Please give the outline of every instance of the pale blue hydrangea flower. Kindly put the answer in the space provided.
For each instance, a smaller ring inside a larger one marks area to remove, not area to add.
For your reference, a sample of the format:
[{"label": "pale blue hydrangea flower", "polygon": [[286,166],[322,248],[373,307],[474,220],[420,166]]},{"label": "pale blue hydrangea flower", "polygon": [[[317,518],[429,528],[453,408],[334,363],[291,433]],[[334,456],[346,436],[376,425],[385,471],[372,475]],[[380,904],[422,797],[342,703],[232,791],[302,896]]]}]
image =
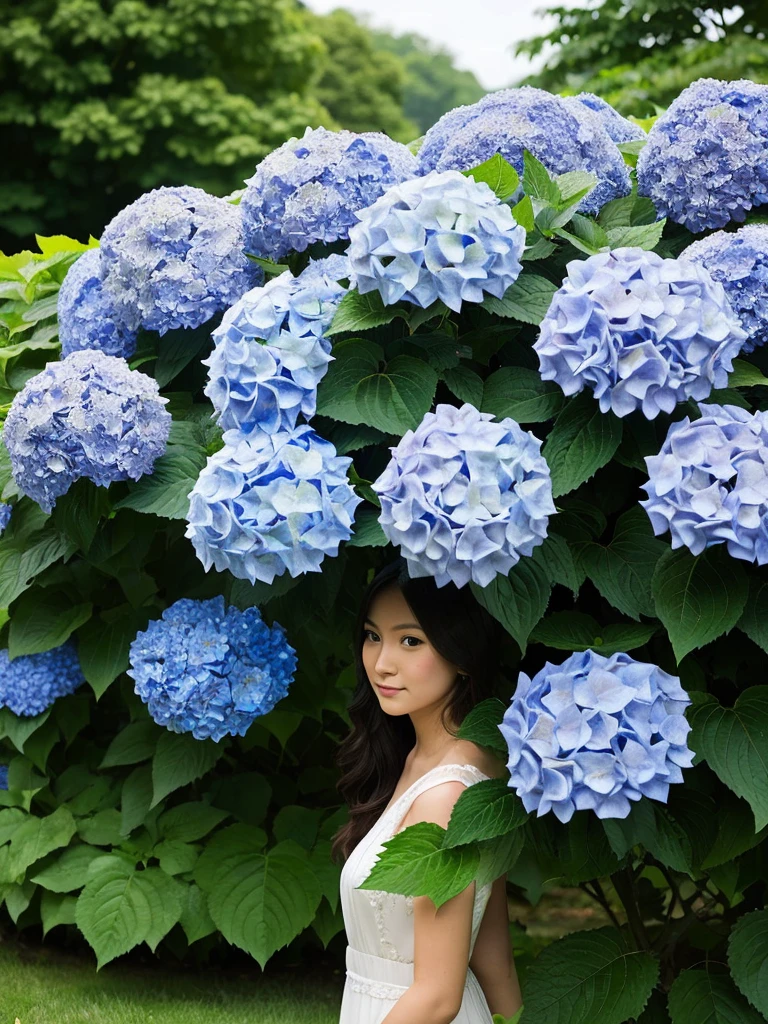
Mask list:
[{"label": "pale blue hydrangea flower", "polygon": [[768,201],[768,86],[746,80],[730,81],[700,79],[686,88],[654,124],[648,134],[648,141],[638,157],[638,193],[653,200],[660,217],[668,217],[695,232],[724,227],[732,220],[743,222],[747,211]]},{"label": "pale blue hydrangea flower", "polygon": [[629,194],[631,185],[628,168],[598,113],[573,98],[569,101],[540,89],[525,86],[488,94],[475,104],[449,111],[427,132],[418,155],[422,175],[432,170],[467,170],[480,164],[498,152],[522,175],[524,150],[528,150],[553,174],[575,171],[587,171],[597,176],[598,184],[580,203],[579,208],[584,213],[595,213],[609,200]]},{"label": "pale blue hydrangea flower", "polygon": [[137,332],[128,328],[122,321],[113,303],[102,287],[100,250],[95,248],[84,252],[68,270],[58,294],[58,325],[62,359],[76,350],[97,349],[109,355],[128,359],[135,352]]},{"label": "pale blue hydrangea flower", "polygon": [[246,181],[247,188],[240,204],[245,221],[247,249],[255,254],[280,259],[291,251],[301,252],[314,242],[330,243],[347,237],[357,211],[369,205],[391,186],[417,174],[417,160],[406,147],[383,134],[374,132],[355,133],[348,131],[331,132],[323,128],[307,129],[302,139],[292,138],[266,157],[257,167],[254,175]]},{"label": "pale blue hydrangea flower", "polygon": [[228,308],[245,292],[263,279],[263,271],[245,255],[242,213],[240,208],[193,186],[160,187],[145,194],[121,211],[106,227],[101,239],[101,267],[104,292],[124,322],[132,329],[140,327],[163,334],[172,329],[197,327],[208,321],[216,312]]},{"label": "pale blue hydrangea flower", "polygon": [[539,817],[551,811],[565,824],[577,810],[593,810],[599,819],[627,817],[632,803],[646,797],[666,803],[670,784],[683,782],[682,768],[691,767],[693,755],[686,742],[690,727],[684,714],[691,701],[678,680],[655,665],[636,661],[624,652],[605,657],[590,650],[572,655],[560,665],[548,663],[531,679],[521,671],[516,691],[499,727],[509,750],[509,786],[515,789],[528,812],[536,810]]},{"label": "pale blue hydrangea flower", "polygon": [[741,350],[747,354],[768,341],[768,224],[753,224],[744,226],[735,232],[719,231],[694,242],[681,253],[681,258],[689,259],[704,266],[715,280],[721,283],[748,336]]},{"label": "pale blue hydrangea flower", "polygon": [[638,125],[623,116],[605,100],[590,92],[581,92],[573,98],[596,113],[600,118],[611,139],[617,144],[647,139],[646,132]]},{"label": "pale blue hydrangea flower", "polygon": [[0,765],[0,790],[8,790],[8,765]]},{"label": "pale blue hydrangea flower", "polygon": [[315,414],[317,387],[331,360],[331,343],[323,336],[346,290],[338,281],[350,277],[347,257],[332,256],[324,260],[314,261],[296,278],[287,272],[248,292],[225,313],[221,323],[213,333],[215,347],[209,358],[201,361],[209,368],[209,382],[204,392],[212,401],[220,426],[225,430],[238,429],[247,434],[257,429],[272,433],[289,430],[296,426],[299,413],[308,420]]},{"label": "pale blue hydrangea flower", "polygon": [[155,460],[164,453],[171,426],[171,415],[163,408],[169,399],[160,396],[155,379],[129,368],[124,360],[92,350],[75,352],[62,361],[49,363],[44,370],[30,379],[14,399],[5,422],[3,440],[9,452],[14,480],[21,491],[37,502],[43,510],[50,513],[56,501],[79,477],[87,477],[101,487],[120,480],[136,480],[153,470]]},{"label": "pale blue hydrangea flower", "polygon": [[568,263],[568,275],[553,299],[534,347],[539,357],[542,380],[555,380],[566,395],[576,394],[586,386],[592,389],[602,412],[611,411],[621,418],[639,407],[648,420],[662,412],[671,413],[677,403],[692,398],[705,399],[713,388],[725,388],[733,360],[747,337],[722,288],[703,267],[686,260],[664,259],[654,252],[628,247]]},{"label": "pale blue hydrangea flower", "polygon": [[335,446],[317,435],[307,424],[271,435],[258,430],[247,437],[235,429],[224,433],[224,447],[209,458],[192,491],[186,533],[206,571],[213,565],[219,571],[227,569],[238,578],[269,583],[287,571],[291,577],[319,570],[324,557],[337,555],[339,542],[349,540],[355,509],[361,500],[349,485],[346,473],[353,459],[336,455]]},{"label": "pale blue hydrangea flower", "polygon": [[459,311],[463,302],[481,302],[487,293],[500,299],[522,271],[520,259],[525,246],[526,230],[516,222],[508,206],[500,202],[489,186],[454,171],[431,173],[393,187],[368,208],[358,212],[360,222],[350,229],[349,262],[360,294],[378,290],[385,305],[405,300],[425,308],[440,298],[451,310]]},{"label": "pale blue hydrangea flower", "polygon": [[763,565],[768,563],[768,412],[751,413],[736,406],[700,405],[701,418],[691,422],[689,417],[672,424],[659,454],[645,458],[650,480],[643,487],[649,497],[639,503],[647,510],[656,536],[670,530],[672,549],[687,546],[695,556],[714,544],[726,543],[730,556]]},{"label": "pale blue hydrangea flower", "polygon": [[0,535],[2,535],[7,527],[10,521],[13,509],[11,505],[6,503],[0,502]]},{"label": "pale blue hydrangea flower", "polygon": [[499,574],[506,575],[522,556],[529,556],[547,535],[548,516],[555,512],[549,467],[540,452],[541,442],[509,417],[497,422],[468,403],[458,409],[445,403],[426,415],[415,431],[408,430],[396,447],[391,447],[392,459],[372,486],[381,499],[380,523],[387,538],[401,550],[411,577],[433,576],[439,588],[452,581],[459,588],[472,581],[484,588]]},{"label": "pale blue hydrangea flower", "polygon": [[0,650],[0,707],[6,707],[19,716],[34,716],[42,713],[59,697],[73,693],[85,681],[74,645],[69,641],[62,645],[42,653],[18,656],[11,661],[7,650]]},{"label": "pale blue hydrangea flower", "polygon": [[287,643],[284,628],[276,622],[270,627],[263,621],[258,608],[252,607],[241,612],[235,607],[226,608],[224,598],[220,596],[209,600],[180,599],[163,611],[161,618],[150,622],[146,630],[139,632],[130,646],[130,667],[126,672],[135,682],[135,691],[145,703],[154,721],[176,733],[191,733],[195,738],[219,741],[226,735],[243,735],[257,717],[267,714],[287,693],[296,668],[295,650]]}]

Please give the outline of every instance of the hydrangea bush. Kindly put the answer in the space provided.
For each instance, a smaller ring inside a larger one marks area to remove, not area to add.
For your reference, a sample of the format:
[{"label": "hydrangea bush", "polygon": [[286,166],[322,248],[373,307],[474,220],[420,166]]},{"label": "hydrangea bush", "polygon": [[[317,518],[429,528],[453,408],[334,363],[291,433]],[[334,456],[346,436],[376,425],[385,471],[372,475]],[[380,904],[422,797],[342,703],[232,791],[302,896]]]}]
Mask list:
[{"label": "hydrangea bush", "polygon": [[[268,155],[229,202],[180,185],[142,196],[105,228],[95,257],[67,238],[40,239],[41,252],[0,258],[2,380],[0,502],[14,510],[0,543],[0,767],[0,926],[54,942],[86,937],[101,965],[146,941],[161,956],[218,962],[236,946],[265,966],[280,948],[295,963],[325,956],[342,970],[345,942],[329,843],[345,817],[334,763],[354,682],[354,625],[366,581],[398,554],[411,574],[470,591],[504,629],[494,696],[460,722],[460,737],[491,749],[509,772],[466,789],[447,828],[408,828],[389,839],[363,888],[432,898],[437,907],[468,886],[506,875],[514,898],[535,903],[550,886],[578,886],[593,898],[604,926],[551,942],[525,970],[523,1023],[698,1024],[706,1017],[751,1024],[768,1014],[760,967],[767,960],[768,724],[766,350],[763,345],[764,85],[702,81],[684,92],[647,135],[591,95],[561,99],[533,89],[505,90],[445,115],[412,150],[376,134],[312,130]],[[138,347],[109,354],[105,309],[119,309]]]}]

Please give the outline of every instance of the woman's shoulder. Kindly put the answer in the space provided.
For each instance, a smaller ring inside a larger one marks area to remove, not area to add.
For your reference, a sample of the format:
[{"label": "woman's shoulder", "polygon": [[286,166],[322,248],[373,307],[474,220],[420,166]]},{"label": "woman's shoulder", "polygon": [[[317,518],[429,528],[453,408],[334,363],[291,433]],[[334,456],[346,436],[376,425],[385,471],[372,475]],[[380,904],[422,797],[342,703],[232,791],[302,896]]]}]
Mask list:
[{"label": "woman's shoulder", "polygon": [[453,755],[454,763],[470,764],[477,768],[484,774],[492,778],[503,778],[507,772],[506,764],[503,758],[496,754],[490,749],[481,746],[469,740],[457,740]]}]

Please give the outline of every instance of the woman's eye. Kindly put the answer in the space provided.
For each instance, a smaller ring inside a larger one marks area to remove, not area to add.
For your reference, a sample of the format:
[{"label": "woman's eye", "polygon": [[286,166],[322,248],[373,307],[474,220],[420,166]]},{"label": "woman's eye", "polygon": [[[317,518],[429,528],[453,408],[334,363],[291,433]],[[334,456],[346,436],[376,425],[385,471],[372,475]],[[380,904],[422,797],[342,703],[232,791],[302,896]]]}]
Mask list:
[{"label": "woman's eye", "polygon": [[414,644],[409,644],[406,646],[419,646],[422,642],[420,639],[412,636],[407,636],[403,638],[403,641],[411,640],[414,641]]},{"label": "woman's eye", "polygon": [[378,640],[378,636],[374,632],[370,630],[364,630],[364,638],[368,640],[372,640],[374,641]]}]

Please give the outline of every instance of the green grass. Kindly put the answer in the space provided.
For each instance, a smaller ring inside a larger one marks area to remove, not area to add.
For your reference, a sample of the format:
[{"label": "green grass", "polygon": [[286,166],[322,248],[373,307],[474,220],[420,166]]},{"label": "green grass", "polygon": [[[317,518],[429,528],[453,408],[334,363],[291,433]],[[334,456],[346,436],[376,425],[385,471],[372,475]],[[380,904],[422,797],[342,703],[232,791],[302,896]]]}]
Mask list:
[{"label": "green grass", "polygon": [[0,1024],[49,1024],[231,1024],[338,1024],[343,972],[327,977],[307,974],[306,970],[284,971],[278,977],[262,976],[256,963],[252,973],[205,970],[182,973],[164,970],[160,965],[145,968],[123,963],[109,964],[97,974],[93,962],[40,948],[30,952],[9,942],[0,945]]}]

